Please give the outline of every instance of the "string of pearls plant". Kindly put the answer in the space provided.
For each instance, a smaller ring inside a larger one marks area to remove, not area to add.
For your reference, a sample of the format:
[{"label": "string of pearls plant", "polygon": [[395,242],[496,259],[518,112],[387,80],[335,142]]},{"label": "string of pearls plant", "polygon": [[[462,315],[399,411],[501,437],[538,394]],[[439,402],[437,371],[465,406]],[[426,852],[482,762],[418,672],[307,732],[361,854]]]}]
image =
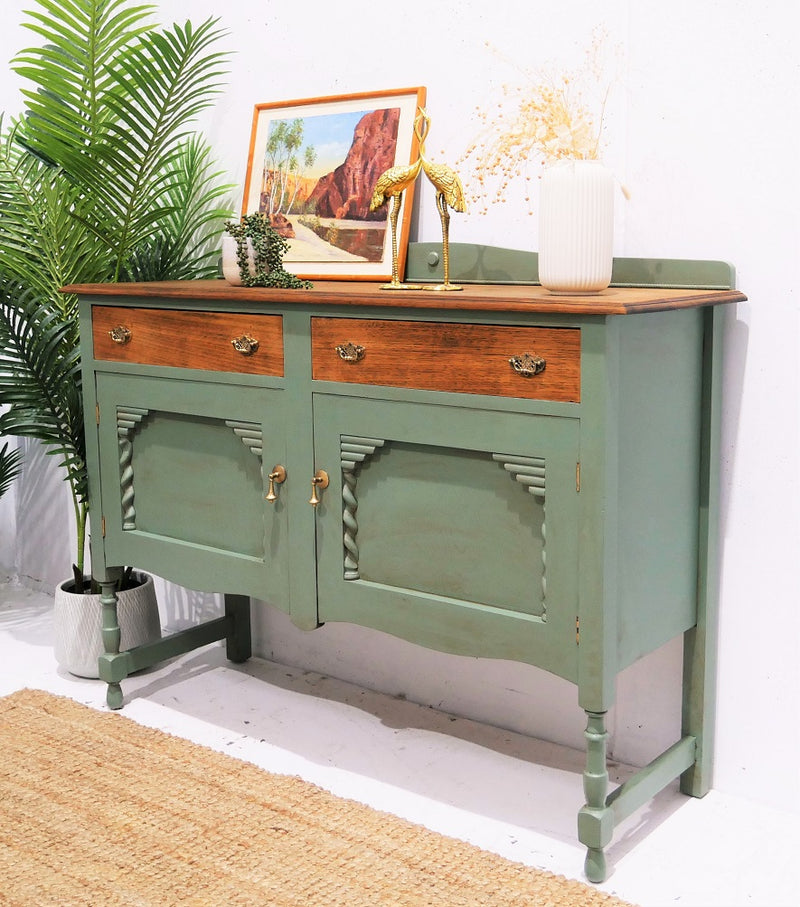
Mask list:
[{"label": "string of pearls plant", "polygon": [[[258,212],[248,215],[244,215],[238,223],[233,221],[226,222],[225,229],[237,242],[237,262],[243,287],[254,287],[292,288],[303,289],[312,287],[311,281],[301,279],[285,270],[283,266],[283,258],[289,247],[287,240],[272,227],[266,214]],[[254,273],[251,273],[248,251],[248,239],[252,247],[254,262]]]}]

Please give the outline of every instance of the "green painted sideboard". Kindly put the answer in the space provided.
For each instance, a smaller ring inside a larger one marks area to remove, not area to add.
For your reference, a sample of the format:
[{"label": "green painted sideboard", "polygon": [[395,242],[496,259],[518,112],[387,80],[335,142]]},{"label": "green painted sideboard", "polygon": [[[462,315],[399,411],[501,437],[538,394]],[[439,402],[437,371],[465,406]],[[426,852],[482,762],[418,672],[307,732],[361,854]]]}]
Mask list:
[{"label": "green painted sideboard", "polygon": [[[601,881],[614,826],[680,775],[684,792],[701,797],[710,785],[714,693],[715,519],[722,305],[746,298],[731,288],[614,287],[596,296],[555,296],[532,284],[466,283],[462,292],[384,291],[368,282],[319,282],[310,290],[243,289],[218,281],[69,286],[80,296],[95,575],[103,583],[104,641],[100,670],[112,709],[122,706],[121,681],[132,672],[214,640],[226,639],[231,660],[250,657],[250,598],[269,602],[308,631],[330,620],[362,624],[437,650],[531,663],[575,683],[587,717],[585,798],[577,821],[589,879]],[[629,781],[609,793],[604,715],[613,702],[617,672],[682,633],[685,637],[683,737]],[[121,565],[130,563],[193,589],[225,593],[225,616],[128,652],[120,652],[113,582]],[[425,252],[418,269],[435,269],[437,255]]]}]

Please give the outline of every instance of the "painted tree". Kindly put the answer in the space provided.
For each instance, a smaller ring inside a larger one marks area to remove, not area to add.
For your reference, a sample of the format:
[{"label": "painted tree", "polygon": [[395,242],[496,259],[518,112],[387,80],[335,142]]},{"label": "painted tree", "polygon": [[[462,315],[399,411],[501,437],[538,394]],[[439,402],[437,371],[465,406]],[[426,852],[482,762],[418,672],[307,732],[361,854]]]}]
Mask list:
[{"label": "painted tree", "polygon": [[296,199],[303,178],[316,161],[316,151],[314,147],[310,145],[305,148],[303,152],[303,164],[302,168],[298,168],[295,173],[294,185],[291,198],[287,207],[287,215],[290,213]]},{"label": "painted tree", "polygon": [[265,148],[262,182],[262,209],[268,214],[289,213],[297,195],[301,179],[308,168],[312,166],[316,159],[316,152],[312,144],[303,148],[304,122],[302,118],[275,122],[271,130]]}]

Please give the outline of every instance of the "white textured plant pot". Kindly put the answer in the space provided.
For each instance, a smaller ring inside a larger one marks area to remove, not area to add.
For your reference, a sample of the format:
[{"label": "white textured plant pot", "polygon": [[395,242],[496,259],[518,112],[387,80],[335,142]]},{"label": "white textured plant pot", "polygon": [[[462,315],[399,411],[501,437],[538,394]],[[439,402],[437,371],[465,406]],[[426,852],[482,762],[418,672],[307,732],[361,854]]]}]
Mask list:
[{"label": "white textured plant pot", "polygon": [[[240,269],[238,261],[238,240],[230,234],[224,234],[222,238],[222,269],[224,278],[230,285],[241,286],[242,282]],[[255,276],[255,260],[251,238],[246,238],[250,276]]]},{"label": "white textured plant pot", "polygon": [[610,285],[613,260],[613,204],[614,182],[611,172],[597,160],[562,160],[548,166],[542,174],[539,213],[539,278],[542,286],[554,293],[571,294],[596,293]]},{"label": "white textured plant pot", "polygon": [[[60,667],[77,676],[98,679],[98,660],[104,649],[102,638],[102,607],[99,594],[69,592],[64,588],[73,586],[73,581],[69,580],[60,584],[55,590],[54,613],[54,645],[56,661]],[[120,651],[161,639],[161,628],[153,577],[141,573],[145,581],[141,586],[118,593],[117,613],[121,632]]]}]

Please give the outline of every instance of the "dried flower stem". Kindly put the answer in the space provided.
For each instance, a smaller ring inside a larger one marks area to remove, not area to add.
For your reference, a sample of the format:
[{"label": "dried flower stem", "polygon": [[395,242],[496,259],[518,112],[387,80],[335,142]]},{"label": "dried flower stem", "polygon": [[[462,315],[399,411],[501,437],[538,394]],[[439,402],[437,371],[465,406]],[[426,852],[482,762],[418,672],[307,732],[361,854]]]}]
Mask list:
[{"label": "dried flower stem", "polygon": [[[458,162],[468,174],[466,181],[472,202],[480,213],[487,213],[490,203],[502,203],[511,182],[519,178],[530,181],[529,166],[540,167],[546,163],[562,159],[593,160],[599,157],[604,117],[610,88],[602,58],[607,35],[596,29],[583,66],[574,72],[555,76],[540,73],[530,76],[526,85],[504,86],[504,102],[490,112],[479,107],[476,112],[483,129]],[[598,89],[605,82],[605,87],[598,93]]]}]

